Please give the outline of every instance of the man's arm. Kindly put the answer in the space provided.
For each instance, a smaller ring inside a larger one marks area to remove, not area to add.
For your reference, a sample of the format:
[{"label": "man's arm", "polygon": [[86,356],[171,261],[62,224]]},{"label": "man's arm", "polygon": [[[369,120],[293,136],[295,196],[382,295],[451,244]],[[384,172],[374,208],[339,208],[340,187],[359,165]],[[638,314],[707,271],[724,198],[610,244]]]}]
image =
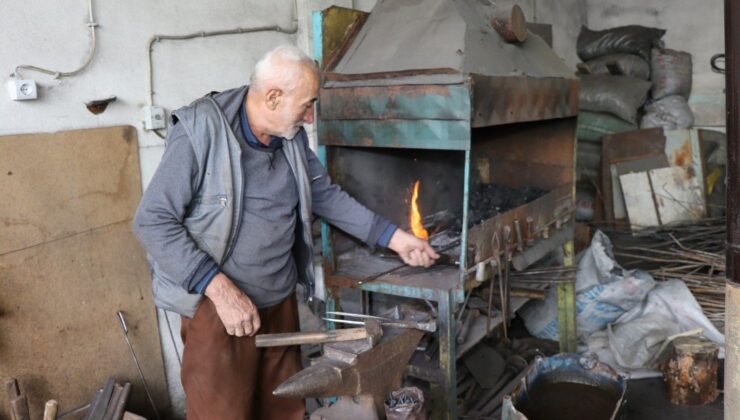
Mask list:
[{"label": "man's arm", "polygon": [[183,128],[177,124],[172,127],[167,138],[167,147],[160,163],[142,198],[135,216],[133,226],[134,232],[142,245],[156,262],[158,266],[169,278],[179,282],[186,291],[193,291],[199,281],[216,267],[216,263],[203,251],[197,245],[187,232],[183,224],[184,217],[195,194],[195,185],[198,174],[198,168],[192,147]]},{"label": "man's arm", "polygon": [[313,212],[333,225],[355,237],[366,242],[370,246],[386,246],[399,254],[405,263],[416,266],[431,266],[439,256],[427,242],[399,229],[388,220],[376,214],[359,203],[336,184],[332,184],[327,172],[314,153],[307,147],[308,170],[311,181]]}]

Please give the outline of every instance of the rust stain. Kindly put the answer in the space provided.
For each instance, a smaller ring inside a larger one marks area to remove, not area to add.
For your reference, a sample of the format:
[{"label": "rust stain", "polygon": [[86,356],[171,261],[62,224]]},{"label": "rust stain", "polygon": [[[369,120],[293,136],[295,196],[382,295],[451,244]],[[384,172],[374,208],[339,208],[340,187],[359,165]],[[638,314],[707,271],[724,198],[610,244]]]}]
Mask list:
[{"label": "rust stain", "polygon": [[690,143],[687,141],[682,145],[680,149],[675,152],[671,157],[671,162],[676,166],[692,166],[693,162]]}]

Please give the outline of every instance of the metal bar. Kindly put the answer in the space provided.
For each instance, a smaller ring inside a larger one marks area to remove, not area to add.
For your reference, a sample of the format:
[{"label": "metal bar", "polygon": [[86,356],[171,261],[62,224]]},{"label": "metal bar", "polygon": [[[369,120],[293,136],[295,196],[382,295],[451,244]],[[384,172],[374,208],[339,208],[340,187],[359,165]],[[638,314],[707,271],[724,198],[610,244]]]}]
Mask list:
[{"label": "metal bar", "polygon": [[[576,331],[575,296],[575,289],[573,283],[566,283],[557,285],[557,296],[559,320],[560,352],[575,352],[577,343]],[[563,247],[564,253],[564,265],[570,267],[574,265],[574,242],[571,240],[565,243]]]},{"label": "metal bar", "polygon": [[[333,311],[338,307],[335,295],[333,288],[329,288],[326,279],[336,271],[336,263],[333,252],[331,240],[332,233],[330,225],[322,219],[321,224],[322,253],[324,265],[325,292],[326,294],[325,306],[327,311]],[[323,15],[321,11],[312,11],[313,58],[321,65],[323,56]],[[317,157],[324,167],[328,169],[328,152],[326,146],[319,144],[317,148]],[[330,322],[326,326],[329,331],[336,329],[336,325]],[[316,129],[316,133],[320,133],[319,129],[320,125],[319,118],[315,118]],[[316,116],[320,115],[320,103],[316,103]]]},{"label": "metal bar", "polygon": [[[460,247],[460,257],[459,261],[460,273],[460,293],[464,293],[464,286],[466,278],[467,262],[468,234],[469,206],[470,184],[471,150],[466,150],[465,154],[464,173],[463,206],[462,227]],[[471,135],[469,132],[469,138]]]},{"label": "metal bar", "polygon": [[740,196],[738,198],[740,183],[740,97],[737,90],[740,85],[740,70],[737,65],[740,43],[740,5],[734,0],[725,0],[725,62],[727,122],[727,172],[726,177],[727,187],[726,220],[727,226],[726,269],[727,284],[725,337],[726,341],[724,419],[740,418],[740,321],[738,317],[740,312]]},{"label": "metal bar", "polygon": [[737,90],[740,85],[740,70],[737,66],[737,62],[740,45],[740,25],[740,7],[734,1],[726,0],[725,5],[726,84],[727,128],[727,204],[727,277],[729,282],[740,285],[740,219],[738,215],[740,211],[740,197],[738,197],[740,181],[740,97]]},{"label": "metal bar", "polygon": [[128,333],[128,329],[122,311],[118,310],[117,314],[124,337],[127,344],[130,352],[135,363],[146,394],[149,402],[154,410],[155,418],[159,420],[160,416],[152,395],[142,370],[141,366],[130,341]]},{"label": "metal bar", "polygon": [[97,393],[93,403],[84,420],[102,420],[112,395],[115,383],[114,378],[109,378],[106,383],[106,384],[101,393]]},{"label": "metal bar", "polygon": [[439,330],[439,362],[441,374],[441,378],[439,392],[443,394],[436,396],[435,400],[440,403],[433,415],[433,419],[452,419],[456,418],[456,398],[457,394],[456,373],[455,340],[454,298],[453,291],[446,292],[440,291],[439,296],[438,316]]}]

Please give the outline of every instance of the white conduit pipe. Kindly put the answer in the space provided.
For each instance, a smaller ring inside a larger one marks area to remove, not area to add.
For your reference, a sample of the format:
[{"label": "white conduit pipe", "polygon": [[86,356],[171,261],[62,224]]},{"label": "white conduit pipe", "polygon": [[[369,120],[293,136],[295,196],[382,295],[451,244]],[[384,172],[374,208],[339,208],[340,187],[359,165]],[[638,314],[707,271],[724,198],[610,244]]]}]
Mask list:
[{"label": "white conduit pipe", "polygon": [[94,21],[93,12],[92,0],[88,0],[88,14],[89,20],[86,26],[90,29],[92,46],[90,51],[86,60],[78,69],[67,72],[62,72],[48,69],[31,65],[20,65],[15,67],[13,75],[21,79],[20,70],[30,70],[50,75],[57,79],[63,77],[73,76],[81,72],[92,62],[96,49],[96,35],[95,28],[99,25]]},{"label": "white conduit pipe", "polygon": [[[278,25],[268,26],[261,26],[249,28],[238,28],[230,30],[208,31],[204,31],[181,35],[155,35],[150,38],[147,47],[147,91],[148,105],[152,107],[154,94],[153,85],[153,61],[152,59],[153,47],[155,43],[166,40],[185,40],[215,36],[242,34],[261,32],[276,32],[291,35],[297,33],[298,29],[297,6],[297,0],[294,0],[294,13],[293,26],[289,28],[284,28]],[[164,139],[164,136],[157,130],[153,130],[158,137]]]}]

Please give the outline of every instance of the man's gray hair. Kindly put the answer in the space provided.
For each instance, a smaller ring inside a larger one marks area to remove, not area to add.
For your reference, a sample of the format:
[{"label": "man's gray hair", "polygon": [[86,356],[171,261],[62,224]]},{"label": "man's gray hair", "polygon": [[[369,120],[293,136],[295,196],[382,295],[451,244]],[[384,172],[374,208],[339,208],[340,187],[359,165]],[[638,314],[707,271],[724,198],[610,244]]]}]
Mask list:
[{"label": "man's gray hair", "polygon": [[307,67],[318,76],[318,69],[314,61],[304,52],[296,46],[286,44],[277,47],[266,53],[256,64],[252,75],[250,79],[250,89],[262,92],[272,88],[278,88],[290,94],[297,86],[298,81]]}]

